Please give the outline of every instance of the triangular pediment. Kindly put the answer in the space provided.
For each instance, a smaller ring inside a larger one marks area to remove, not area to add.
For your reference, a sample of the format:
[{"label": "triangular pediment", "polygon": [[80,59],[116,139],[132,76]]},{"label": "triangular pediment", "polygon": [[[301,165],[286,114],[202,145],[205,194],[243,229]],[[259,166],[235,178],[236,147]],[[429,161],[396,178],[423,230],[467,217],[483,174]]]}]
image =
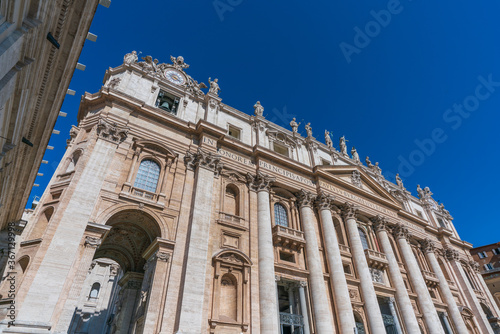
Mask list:
[{"label": "triangular pediment", "polygon": [[327,182],[332,181],[339,186],[343,187],[351,191],[368,197],[381,199],[385,202],[389,202],[397,207],[401,207],[401,203],[382,186],[359,166],[347,165],[342,165],[340,166],[318,166],[316,172],[321,177]]}]

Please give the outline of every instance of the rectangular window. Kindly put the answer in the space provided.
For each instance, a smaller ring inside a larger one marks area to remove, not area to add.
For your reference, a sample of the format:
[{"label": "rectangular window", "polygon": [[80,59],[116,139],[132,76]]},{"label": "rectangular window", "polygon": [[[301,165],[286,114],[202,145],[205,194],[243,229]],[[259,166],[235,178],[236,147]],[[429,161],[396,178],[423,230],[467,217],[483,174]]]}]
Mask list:
[{"label": "rectangular window", "polygon": [[275,143],[273,143],[273,150],[278,153],[288,157],[288,148],[285,146]]},{"label": "rectangular window", "polygon": [[438,218],[438,222],[440,226],[440,227],[445,228],[447,228],[446,224],[444,222],[441,218]]},{"label": "rectangular window", "polygon": [[493,265],[490,263],[486,264],[484,266],[486,270],[490,270],[493,269]]},{"label": "rectangular window", "polygon": [[494,255],[500,255],[500,248],[496,248],[492,250]]},{"label": "rectangular window", "polygon": [[239,140],[241,135],[241,130],[231,125],[229,125],[228,128],[228,135],[234,138]]},{"label": "rectangular window", "polygon": [[482,259],[487,257],[487,256],[486,252],[482,251],[484,252],[479,252],[478,254],[479,258],[480,258]]}]

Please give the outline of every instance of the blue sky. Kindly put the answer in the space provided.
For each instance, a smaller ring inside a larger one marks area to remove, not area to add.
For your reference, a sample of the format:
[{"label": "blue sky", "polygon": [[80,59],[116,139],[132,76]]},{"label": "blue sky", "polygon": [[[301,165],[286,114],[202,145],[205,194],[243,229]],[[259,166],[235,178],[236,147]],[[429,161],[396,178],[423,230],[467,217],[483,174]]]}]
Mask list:
[{"label": "blue sky", "polygon": [[75,124],[80,98],[85,91],[93,93],[100,89],[105,69],[121,65],[124,54],[136,50],[168,63],[169,57],[182,55],[191,67],[186,71],[197,80],[207,83],[208,77],[219,78],[223,102],[247,113],[253,113],[253,104],[260,99],[268,119],[286,127],[293,116],[303,123],[299,130],[304,134],[303,124],[310,121],[315,137],[322,141],[325,128],[329,130],[337,147],[339,136],[346,135],[349,150],[353,144],[363,159],[368,155],[372,162],[378,161],[387,178],[394,181],[393,175],[399,171],[408,190],[415,194],[417,184],[430,187],[435,199],[441,201],[451,213],[461,238],[477,246],[500,241],[497,216],[499,180],[494,173],[500,164],[499,143],[500,76],[499,3],[494,1],[472,2],[468,1],[436,2],[419,0],[383,1],[318,1],[313,3],[293,0],[287,2],[246,0],[188,1],[142,1],[114,0],[109,9],[99,6],[90,31],[98,36],[96,43],[87,40],[79,61],[87,66],[84,72],[76,70],[70,88],[77,92],[75,96],[67,96],[62,108],[69,116],[59,119],[55,127],[61,134],[52,136],[49,145],[55,146],[55,151],[47,151],[44,158],[49,164],[40,166],[44,177],[38,177],[29,202],[36,195],[41,195],[63,153],[71,124]]}]

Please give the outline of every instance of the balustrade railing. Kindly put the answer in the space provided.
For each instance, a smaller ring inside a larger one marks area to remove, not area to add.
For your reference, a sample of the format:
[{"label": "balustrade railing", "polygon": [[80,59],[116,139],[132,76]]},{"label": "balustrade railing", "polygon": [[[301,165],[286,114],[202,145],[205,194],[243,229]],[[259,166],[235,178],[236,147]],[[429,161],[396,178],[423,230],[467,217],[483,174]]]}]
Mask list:
[{"label": "balustrade railing", "polygon": [[139,197],[145,198],[145,199],[153,201],[156,201],[156,197],[157,195],[155,193],[140,189],[136,188],[132,188],[131,191],[132,195]]}]

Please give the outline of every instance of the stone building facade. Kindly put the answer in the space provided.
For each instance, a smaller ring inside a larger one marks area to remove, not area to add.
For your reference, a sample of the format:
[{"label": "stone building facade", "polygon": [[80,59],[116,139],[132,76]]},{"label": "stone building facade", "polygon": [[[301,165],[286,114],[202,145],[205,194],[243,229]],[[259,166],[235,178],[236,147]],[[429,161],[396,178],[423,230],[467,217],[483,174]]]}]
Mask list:
[{"label": "stone building facade", "polygon": [[[478,262],[480,272],[489,290],[493,296],[496,303],[500,308],[500,242],[482,246],[471,249],[471,255],[473,256],[474,260]],[[490,318],[494,317],[492,313],[488,313]]]},{"label": "stone building facade", "polygon": [[[18,229],[22,229],[25,223],[20,221],[59,113],[98,4],[99,0],[60,0],[56,1],[38,0],[0,0],[0,248],[2,253],[6,252],[5,246],[7,241],[7,223],[16,224]],[[101,0],[104,5],[109,5],[109,0]]]},{"label": "stone building facade", "polygon": [[[265,119],[263,106],[257,101],[252,116],[222,103],[218,80],[209,80],[209,87],[186,74],[188,66],[182,57],[171,57],[171,63],[160,63],[148,56],[139,61],[135,52],[125,55],[123,64],[106,72],[103,86],[98,93],[83,96],[79,112],[79,125],[72,128],[64,157],[20,238],[15,268],[8,273],[16,277],[16,326],[7,327],[3,320],[3,333],[298,333],[412,333],[495,333],[496,320],[486,319],[485,306],[497,318],[500,314],[469,252],[471,245],[458,237],[449,212],[435,202],[429,189],[418,187],[419,198],[412,196],[398,177],[396,184],[385,180],[377,163],[361,163],[354,147],[348,155],[345,138],[340,139],[338,151],[326,132],[325,144],[314,138],[310,123],[305,126],[307,137],[300,136],[294,119],[290,131]],[[7,285],[0,286],[1,298],[6,298]]]}]

